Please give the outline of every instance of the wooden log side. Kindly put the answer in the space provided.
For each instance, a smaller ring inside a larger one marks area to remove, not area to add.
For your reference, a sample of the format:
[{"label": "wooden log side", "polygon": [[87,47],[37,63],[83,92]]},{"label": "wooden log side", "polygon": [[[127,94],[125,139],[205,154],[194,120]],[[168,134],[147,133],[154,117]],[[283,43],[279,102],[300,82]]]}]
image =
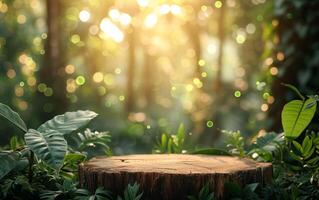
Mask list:
[{"label": "wooden log side", "polygon": [[86,163],[80,165],[79,170],[79,177],[80,185],[87,188],[92,191],[101,185],[115,194],[122,194],[127,185],[136,182],[140,184],[140,188],[143,193],[143,199],[158,200],[168,200],[187,199],[187,195],[196,195],[200,190],[204,184],[208,182],[212,191],[214,191],[215,195],[218,199],[223,199],[224,191],[224,183],[228,181],[232,181],[237,183],[242,186],[251,183],[257,182],[263,184],[270,182],[272,179],[272,167],[271,163],[259,163],[252,160],[242,158],[223,156],[193,155],[177,154],[164,154],[156,155],[134,155],[106,157],[95,158]]}]

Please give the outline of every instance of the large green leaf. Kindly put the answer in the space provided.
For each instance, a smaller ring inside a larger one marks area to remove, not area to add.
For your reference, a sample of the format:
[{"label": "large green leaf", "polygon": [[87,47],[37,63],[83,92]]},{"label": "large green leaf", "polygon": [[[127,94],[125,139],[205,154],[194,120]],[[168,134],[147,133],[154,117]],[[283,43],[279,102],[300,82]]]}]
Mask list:
[{"label": "large green leaf", "polygon": [[19,158],[19,155],[17,153],[13,152],[0,152],[0,180],[12,170],[17,166]]},{"label": "large green leaf", "polygon": [[43,132],[47,131],[48,130],[55,130],[63,134],[67,134],[80,128],[88,124],[91,120],[97,116],[96,112],[86,110],[88,111],[84,111],[66,112],[65,114],[57,116],[41,125],[38,129],[38,131]]},{"label": "large green leaf", "polygon": [[27,128],[24,122],[19,115],[19,114],[14,111],[8,106],[4,104],[0,103],[0,115],[2,116],[11,122],[19,128],[25,132],[27,132]]},{"label": "large green leaf", "polygon": [[[312,119],[316,111],[317,104],[314,99],[311,98],[305,101],[297,100],[295,100],[291,101],[286,104],[283,109],[282,114],[282,123],[285,135],[286,138],[290,139],[294,139],[298,137],[305,129],[308,126]],[[313,106],[308,106],[308,105],[312,105]]]},{"label": "large green leaf", "polygon": [[67,143],[62,134],[54,130],[49,130],[45,132],[42,133],[32,129],[30,129],[25,135],[25,139],[26,143],[30,149],[34,152],[37,157],[46,163],[50,166],[56,169],[59,169],[63,163],[64,158],[67,151]]}]

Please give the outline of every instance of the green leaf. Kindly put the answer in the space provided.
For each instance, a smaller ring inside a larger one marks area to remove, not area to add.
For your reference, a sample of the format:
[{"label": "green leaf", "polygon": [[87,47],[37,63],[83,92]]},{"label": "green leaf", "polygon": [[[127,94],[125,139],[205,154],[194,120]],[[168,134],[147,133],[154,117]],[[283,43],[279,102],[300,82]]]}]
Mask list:
[{"label": "green leaf", "polygon": [[140,200],[142,197],[143,193],[139,193],[139,184],[135,183],[134,184],[134,185],[129,184],[125,190],[124,193],[124,200]]},{"label": "green leaf", "polygon": [[314,147],[309,150],[310,151],[305,151],[303,155],[304,159],[308,159],[312,156],[315,151],[315,148]]},{"label": "green leaf", "polygon": [[177,134],[178,142],[178,146],[182,147],[180,146],[183,145],[185,137],[185,128],[183,124],[181,123],[179,126]]},{"label": "green leaf", "polygon": [[11,171],[18,165],[18,163],[20,156],[19,157],[18,153],[12,152],[0,152],[0,180]]},{"label": "green leaf", "polygon": [[67,171],[67,170],[72,171],[77,170],[79,163],[83,162],[86,158],[87,157],[83,154],[77,153],[68,153],[65,157],[62,170]]},{"label": "green leaf", "polygon": [[302,147],[304,151],[304,153],[306,153],[310,151],[313,146],[312,144],[312,140],[307,136],[306,136],[303,141],[302,146]]},{"label": "green leaf", "polygon": [[47,131],[48,130],[54,130],[59,132],[63,134],[67,134],[77,130],[82,127],[86,125],[99,114],[94,113],[96,112],[86,110],[88,111],[84,111],[66,112],[65,114],[57,116],[41,125],[38,129],[38,131],[43,132]]},{"label": "green leaf", "polygon": [[166,151],[167,141],[167,135],[166,134],[162,134],[161,141],[161,148],[164,153]]},{"label": "green leaf", "polygon": [[245,189],[246,189],[251,192],[254,192],[258,186],[260,184],[258,183],[252,183],[247,185],[246,184]]},{"label": "green leaf", "polygon": [[298,137],[310,123],[316,111],[316,104],[310,108],[307,109],[306,107],[309,103],[313,101],[313,99],[309,99],[305,101],[298,100],[294,100],[288,103],[284,106],[282,113],[282,123],[285,134],[285,137],[289,139],[294,139]]},{"label": "green leaf", "polygon": [[79,146],[78,145],[78,150],[83,151],[88,148],[91,147],[92,148],[100,147],[103,151],[107,151],[109,148],[108,144],[111,142],[110,135],[109,136],[108,132],[98,132],[96,131],[94,132],[89,129],[87,129],[83,132],[85,133],[77,133],[78,138],[78,142]]},{"label": "green leaf", "polygon": [[91,199],[100,200],[109,200],[113,199],[112,196],[112,194],[108,191],[107,191],[102,187],[100,187],[96,189],[94,196],[91,196]]},{"label": "green leaf", "polygon": [[172,149],[173,145],[173,140],[170,138],[169,137],[167,148],[167,153],[172,153],[173,151],[173,147]]},{"label": "green leaf", "polygon": [[297,161],[302,164],[302,157],[301,157],[297,155],[292,151],[290,151],[289,154],[291,158]]},{"label": "green leaf", "polygon": [[20,129],[25,132],[27,132],[27,127],[24,122],[21,118],[18,113],[14,111],[8,106],[4,104],[0,103],[0,115],[8,120]]},{"label": "green leaf", "polygon": [[317,163],[319,161],[319,157],[315,157],[307,161],[307,163],[312,164],[312,165]]},{"label": "green leaf", "polygon": [[297,142],[296,141],[292,141],[293,144],[296,149],[301,153],[303,153],[303,149],[301,145]]},{"label": "green leaf", "polygon": [[16,150],[18,147],[18,140],[16,136],[13,136],[10,140],[10,147],[12,150]]},{"label": "green leaf", "polygon": [[43,133],[37,131],[32,129],[30,129],[25,135],[25,139],[26,143],[31,150],[35,153],[37,157],[55,169],[60,169],[60,168],[63,163],[64,158],[67,151],[67,143],[62,134],[54,130],[49,130]]},{"label": "green leaf", "polygon": [[195,150],[195,151],[191,153],[193,154],[199,154],[214,155],[222,155],[233,156],[230,153],[224,150],[215,148],[205,148],[203,149]]},{"label": "green leaf", "polygon": [[214,193],[212,192],[210,192],[209,183],[206,183],[202,189],[201,190],[199,194],[199,195],[198,199],[201,200],[214,200]]}]

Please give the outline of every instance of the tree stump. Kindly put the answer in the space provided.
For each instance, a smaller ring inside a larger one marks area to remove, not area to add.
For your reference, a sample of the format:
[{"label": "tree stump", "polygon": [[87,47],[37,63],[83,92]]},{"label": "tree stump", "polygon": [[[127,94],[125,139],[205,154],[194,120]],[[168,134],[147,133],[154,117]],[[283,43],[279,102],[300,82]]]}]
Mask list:
[{"label": "tree stump", "polygon": [[140,186],[140,190],[143,191],[143,199],[158,200],[184,200],[190,195],[197,195],[201,188],[207,183],[209,183],[211,191],[213,191],[218,199],[223,199],[224,191],[224,183],[229,181],[237,183],[241,186],[251,183],[257,182],[263,184],[270,182],[272,179],[272,165],[269,163],[258,163],[252,160],[242,158],[222,156],[195,155],[177,154],[166,154],[154,155],[137,155],[119,156],[95,158],[86,163],[80,165],[79,172],[79,177],[80,185],[94,191],[97,187],[102,186],[116,194],[122,194],[129,183],[137,182]]}]

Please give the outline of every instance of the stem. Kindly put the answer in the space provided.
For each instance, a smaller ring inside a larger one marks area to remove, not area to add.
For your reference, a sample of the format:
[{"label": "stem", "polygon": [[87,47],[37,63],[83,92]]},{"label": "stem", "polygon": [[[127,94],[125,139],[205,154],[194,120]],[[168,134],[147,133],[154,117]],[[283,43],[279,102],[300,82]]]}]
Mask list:
[{"label": "stem", "polygon": [[30,156],[28,157],[29,163],[28,177],[29,183],[32,183],[33,175],[33,167],[32,169],[34,162],[34,154],[31,150],[30,152]]}]

